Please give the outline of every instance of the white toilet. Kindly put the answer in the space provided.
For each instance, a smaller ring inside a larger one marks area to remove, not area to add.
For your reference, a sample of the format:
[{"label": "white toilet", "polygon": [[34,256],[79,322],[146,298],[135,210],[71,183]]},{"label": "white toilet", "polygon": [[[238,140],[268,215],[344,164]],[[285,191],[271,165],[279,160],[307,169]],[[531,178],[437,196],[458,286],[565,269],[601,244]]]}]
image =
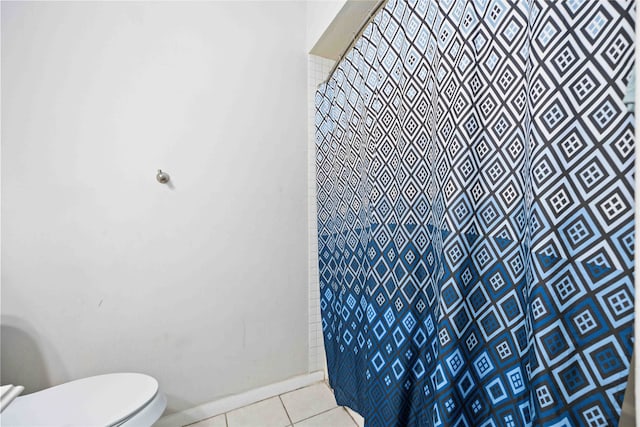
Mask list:
[{"label": "white toilet", "polygon": [[158,387],[158,382],[150,376],[136,373],[115,373],[84,378],[59,385],[37,392],[15,398],[0,415],[0,423],[1,427],[24,426],[35,427],[39,426],[56,427],[105,427],[109,426],[136,427],[149,427],[160,418],[166,406],[166,398]]}]

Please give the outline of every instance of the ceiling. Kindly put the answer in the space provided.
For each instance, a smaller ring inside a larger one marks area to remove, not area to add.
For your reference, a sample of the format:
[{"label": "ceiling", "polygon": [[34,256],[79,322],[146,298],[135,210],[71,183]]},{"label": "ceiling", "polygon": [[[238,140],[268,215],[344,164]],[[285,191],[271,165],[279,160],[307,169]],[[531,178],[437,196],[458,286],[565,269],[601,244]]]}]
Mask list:
[{"label": "ceiling", "polygon": [[385,0],[347,0],[311,50],[309,53],[334,60],[338,60],[342,55],[350,46],[352,42],[360,33],[361,29],[378,7]]}]

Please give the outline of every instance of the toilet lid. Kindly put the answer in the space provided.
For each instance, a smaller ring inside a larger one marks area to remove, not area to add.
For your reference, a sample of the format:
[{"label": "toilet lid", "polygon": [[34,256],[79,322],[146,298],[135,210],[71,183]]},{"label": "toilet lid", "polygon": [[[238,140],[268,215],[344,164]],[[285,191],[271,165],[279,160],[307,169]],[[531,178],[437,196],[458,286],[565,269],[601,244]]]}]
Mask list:
[{"label": "toilet lid", "polygon": [[85,378],[73,381],[17,398],[2,412],[0,419],[3,426],[76,426],[81,427],[99,426],[103,427],[117,425],[137,412],[149,403],[158,392],[158,382],[153,378],[144,374],[132,373],[116,373]]}]

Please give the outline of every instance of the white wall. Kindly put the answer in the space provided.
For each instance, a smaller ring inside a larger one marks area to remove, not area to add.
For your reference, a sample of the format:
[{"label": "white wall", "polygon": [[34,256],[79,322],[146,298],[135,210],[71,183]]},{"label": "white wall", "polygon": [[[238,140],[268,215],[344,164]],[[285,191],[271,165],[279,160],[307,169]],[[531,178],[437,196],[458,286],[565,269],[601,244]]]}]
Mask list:
[{"label": "white wall", "polygon": [[[30,391],[80,377],[112,371],[142,371],[157,377],[168,396],[170,412],[307,372],[307,210],[305,3],[298,2],[2,3],[2,382],[24,383]],[[172,176],[173,190],[154,181],[158,167]]]}]

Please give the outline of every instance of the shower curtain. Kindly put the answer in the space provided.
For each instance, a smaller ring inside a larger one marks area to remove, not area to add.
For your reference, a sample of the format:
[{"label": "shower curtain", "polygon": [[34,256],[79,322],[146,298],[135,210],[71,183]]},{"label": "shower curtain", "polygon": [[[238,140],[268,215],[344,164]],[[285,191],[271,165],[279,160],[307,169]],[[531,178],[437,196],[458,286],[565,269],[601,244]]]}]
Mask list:
[{"label": "shower curtain", "polygon": [[633,68],[634,10],[633,1],[388,0],[316,95],[318,231],[322,321],[330,382],[339,404],[348,406],[365,416],[365,426],[614,426],[618,424],[632,350],[634,305],[633,269],[634,227],[634,120],[623,100]]}]

